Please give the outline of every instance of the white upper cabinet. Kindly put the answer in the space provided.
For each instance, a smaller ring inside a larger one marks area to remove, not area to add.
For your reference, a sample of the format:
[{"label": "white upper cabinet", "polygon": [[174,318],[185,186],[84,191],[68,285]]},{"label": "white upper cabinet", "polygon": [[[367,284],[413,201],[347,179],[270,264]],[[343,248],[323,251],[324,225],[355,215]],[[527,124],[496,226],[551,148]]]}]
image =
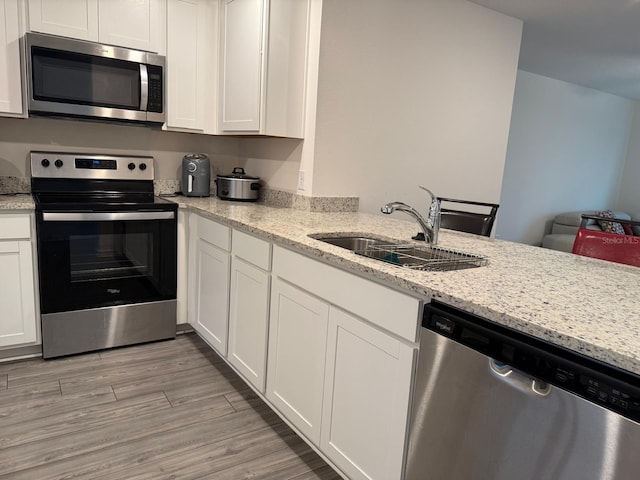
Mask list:
[{"label": "white upper cabinet", "polygon": [[262,79],[262,60],[263,30],[265,26],[263,21],[265,0],[223,0],[222,31],[222,127],[224,131],[246,131],[257,132],[260,128],[260,106]]},{"label": "white upper cabinet", "polygon": [[215,133],[216,126],[217,84],[217,64],[218,0],[168,0],[167,7],[167,120],[165,128],[169,130],[183,130],[204,133]]},{"label": "white upper cabinet", "polygon": [[60,0],[56,1],[46,0],[28,0],[29,16],[29,30],[91,41],[98,41],[98,0]]},{"label": "white upper cabinet", "polygon": [[308,28],[310,0],[222,0],[220,27],[221,31],[220,82],[220,132],[236,134],[259,134],[301,138],[303,134],[305,79],[308,40],[307,35]]},{"label": "white upper cabinet", "polygon": [[99,42],[107,44],[121,46],[164,54],[166,50],[166,0],[99,0]]},{"label": "white upper cabinet", "polygon": [[7,114],[11,116],[23,114],[22,88],[19,39],[23,32],[23,24],[20,14],[18,0],[0,0],[0,114]]},{"label": "white upper cabinet", "polygon": [[166,39],[166,0],[28,0],[30,30],[68,37],[164,54]]}]

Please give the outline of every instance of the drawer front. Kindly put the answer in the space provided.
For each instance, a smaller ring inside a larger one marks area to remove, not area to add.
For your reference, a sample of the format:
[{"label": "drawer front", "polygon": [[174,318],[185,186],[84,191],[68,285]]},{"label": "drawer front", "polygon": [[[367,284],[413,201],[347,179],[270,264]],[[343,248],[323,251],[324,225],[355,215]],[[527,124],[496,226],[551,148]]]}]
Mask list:
[{"label": "drawer front", "polygon": [[0,230],[0,239],[29,239],[31,235],[30,220],[29,215],[0,215],[0,222],[2,222],[2,227]]},{"label": "drawer front", "polygon": [[227,226],[206,218],[199,216],[197,227],[198,237],[215,246],[226,251],[230,251],[231,247],[231,229]]},{"label": "drawer front", "polygon": [[383,329],[414,343],[417,338],[421,305],[420,300],[377,283],[307,257],[278,246],[273,247],[273,273],[287,281],[345,310],[354,314]]},{"label": "drawer front", "polygon": [[258,267],[266,271],[271,270],[271,244],[268,242],[253,236],[237,230],[233,230],[232,250],[233,254]]}]

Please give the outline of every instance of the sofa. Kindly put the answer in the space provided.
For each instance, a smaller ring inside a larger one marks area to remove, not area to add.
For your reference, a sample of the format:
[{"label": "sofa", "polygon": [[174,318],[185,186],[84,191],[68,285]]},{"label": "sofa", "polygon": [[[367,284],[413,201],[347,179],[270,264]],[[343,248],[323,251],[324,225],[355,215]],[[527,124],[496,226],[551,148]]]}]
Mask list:
[{"label": "sofa", "polygon": [[[603,211],[579,211],[575,212],[568,212],[559,214],[554,217],[550,233],[545,235],[542,240],[542,247],[567,252],[571,252],[577,231],[581,223],[583,214],[592,215],[599,215]],[[634,214],[614,211],[615,218],[623,220],[631,220],[640,221],[640,213]],[[589,219],[586,228],[592,230],[598,230],[603,231],[603,229],[597,221]],[[634,226],[631,232],[635,235],[640,236],[640,227]]]}]

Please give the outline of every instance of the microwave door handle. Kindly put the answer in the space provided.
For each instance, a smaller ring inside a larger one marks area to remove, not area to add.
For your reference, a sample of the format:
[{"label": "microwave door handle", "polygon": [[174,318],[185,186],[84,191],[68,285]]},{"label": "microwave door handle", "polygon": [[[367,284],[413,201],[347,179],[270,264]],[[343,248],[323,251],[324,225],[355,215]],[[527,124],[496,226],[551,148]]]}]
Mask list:
[{"label": "microwave door handle", "polygon": [[147,111],[148,103],[148,91],[149,87],[147,67],[145,64],[140,64],[140,111]]}]

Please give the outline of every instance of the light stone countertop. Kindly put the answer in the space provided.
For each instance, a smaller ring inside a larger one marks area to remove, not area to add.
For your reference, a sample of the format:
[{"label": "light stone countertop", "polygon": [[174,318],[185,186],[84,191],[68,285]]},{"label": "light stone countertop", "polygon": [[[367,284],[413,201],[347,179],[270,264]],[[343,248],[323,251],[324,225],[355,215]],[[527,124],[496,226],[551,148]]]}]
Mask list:
[{"label": "light stone countertop", "polygon": [[35,204],[32,198],[32,195],[27,193],[21,193],[19,194],[4,194],[0,195],[0,210],[34,210]]},{"label": "light stone countertop", "polygon": [[490,263],[484,267],[448,272],[424,272],[406,269],[363,257],[346,250],[308,237],[311,233],[363,233],[406,242],[418,231],[418,225],[403,214],[383,215],[356,213],[313,213],[285,208],[275,208],[253,203],[227,202],[214,198],[197,198],[177,197],[172,199],[182,207],[293,249],[328,263],[397,289],[414,294],[426,301],[432,298],[526,333],[640,375],[640,268],[625,266],[541,248],[445,230],[441,230],[439,245],[487,257]]}]

